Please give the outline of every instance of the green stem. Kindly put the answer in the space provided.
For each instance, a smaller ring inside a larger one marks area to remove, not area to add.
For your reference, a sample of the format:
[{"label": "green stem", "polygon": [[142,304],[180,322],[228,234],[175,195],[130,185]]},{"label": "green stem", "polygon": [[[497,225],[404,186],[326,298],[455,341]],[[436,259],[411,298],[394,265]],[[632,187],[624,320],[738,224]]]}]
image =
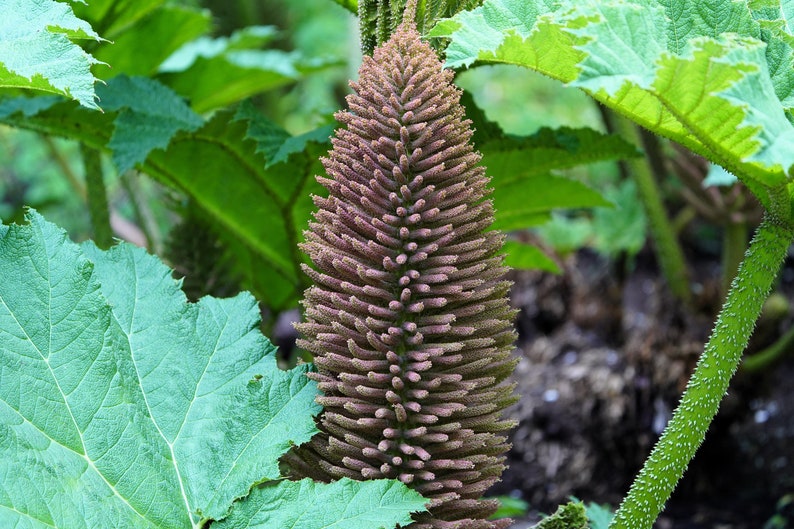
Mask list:
[{"label": "green stem", "polygon": [[757,373],[769,369],[774,363],[782,358],[787,354],[794,352],[794,328],[791,328],[773,344],[766,348],[752,355],[745,358],[741,366],[742,372],[753,373]]},{"label": "green stem", "polygon": [[723,301],[727,294],[744,256],[747,246],[747,223],[742,221],[738,222],[729,221],[724,227],[723,236],[721,293]]},{"label": "green stem", "polygon": [[84,200],[86,196],[86,190],[80,179],[76,174],[68,160],[67,161],[61,150],[55,143],[50,136],[43,134],[41,136],[53,159],[61,170],[62,173],[76,193]]},{"label": "green stem", "polygon": [[785,204],[780,204],[781,212],[771,211],[759,227],[734,281],[714,329],[673,417],[636,478],[609,528],[614,529],[650,529],[702,441],[711,422],[717,413],[720,402],[739,363],[750,336],[794,235],[794,228],[789,215],[782,215]]},{"label": "green stem", "polygon": [[667,215],[661,196],[657,181],[667,177],[658,138],[644,129],[636,128],[636,135],[641,142],[646,154],[645,160],[631,161],[632,175],[649,221],[649,226],[663,274],[674,296],[688,305],[692,301],[686,265],[682,250],[671,222]]},{"label": "green stem", "polygon": [[100,153],[96,150],[81,144],[81,151],[83,158],[85,170],[86,192],[87,203],[94,231],[94,240],[97,246],[104,249],[108,248],[112,245],[113,241],[106,190],[103,178]]},{"label": "green stem", "polygon": [[162,254],[162,239],[157,228],[157,224],[150,209],[144,200],[141,199],[139,188],[134,183],[129,172],[120,175],[121,184],[128,196],[133,213],[138,226],[145,237],[148,249],[156,254]]}]

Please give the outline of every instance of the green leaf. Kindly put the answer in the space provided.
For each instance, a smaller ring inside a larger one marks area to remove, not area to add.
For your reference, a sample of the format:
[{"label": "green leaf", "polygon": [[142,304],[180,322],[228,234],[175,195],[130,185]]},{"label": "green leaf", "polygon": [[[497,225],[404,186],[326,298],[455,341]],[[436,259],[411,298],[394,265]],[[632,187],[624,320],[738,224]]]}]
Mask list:
[{"label": "green leaf", "polygon": [[[546,271],[554,273],[560,273],[560,269],[555,262],[536,247],[513,240],[508,240],[504,243],[503,250],[506,253],[505,264],[515,269],[533,269]],[[504,514],[502,517],[512,516],[512,514]]]},{"label": "green leaf", "polygon": [[786,10],[772,3],[754,2],[752,10],[745,1],[705,0],[692,5],[658,0],[560,1],[487,0],[481,7],[441,22],[429,34],[452,39],[447,52],[448,65],[455,67],[480,62],[508,63],[527,67],[581,88],[606,105],[655,132],[681,143],[748,180],[770,188],[785,183],[794,164],[794,131],[791,110],[794,86],[792,42]]},{"label": "green leaf", "polygon": [[249,121],[247,136],[257,142],[257,151],[263,154],[266,159],[266,168],[288,161],[290,155],[306,151],[308,143],[328,144],[335,127],[330,125],[319,128],[297,136],[292,136],[284,129],[261,114],[250,101],[245,101],[239,107],[235,117],[238,120],[245,120]]},{"label": "green leaf", "polygon": [[114,37],[113,42],[102,46],[95,52],[95,56],[112,67],[105,79],[120,74],[150,76],[154,76],[161,64],[176,50],[185,43],[198,37],[209,31],[211,24],[211,20],[209,11],[178,5],[166,5],[148,13]]},{"label": "green leaf", "polygon": [[[603,134],[591,129],[562,127],[557,129],[543,128],[528,136],[505,135],[497,123],[490,122],[468,93],[463,93],[462,100],[474,131],[473,141],[483,156],[483,163],[492,179],[494,205],[496,209],[494,227],[503,230],[514,230],[544,224],[552,219],[552,210],[561,208],[612,207],[611,203],[606,200],[596,191],[577,181],[553,175],[552,172],[601,161],[636,157],[640,155],[634,146],[617,136]],[[505,242],[506,264],[516,269],[537,269],[559,273],[556,263],[536,247],[513,240]]]},{"label": "green leaf", "polygon": [[333,0],[334,2],[350,11],[352,13],[357,15],[358,11],[358,0]]},{"label": "green leaf", "polygon": [[73,8],[77,16],[89,22],[93,27],[98,28],[104,37],[115,41],[119,34],[123,32],[142,18],[155,11],[165,4],[166,0],[92,0],[88,3],[74,2]]},{"label": "green leaf", "polygon": [[549,219],[549,213],[556,208],[572,208],[601,206],[608,207],[612,205],[597,192],[579,182],[565,178],[551,175],[542,175],[518,180],[504,184],[494,177],[493,199],[496,210],[494,228],[504,230],[518,229],[536,225]]},{"label": "green leaf", "polygon": [[708,172],[703,182],[703,187],[714,186],[733,186],[737,181],[735,176],[717,164],[709,164]]},{"label": "green leaf", "polygon": [[586,505],[586,514],[592,529],[608,529],[608,527],[614,517],[614,511],[607,505],[602,505],[592,502],[591,502]]},{"label": "green leaf", "polygon": [[279,477],[277,458],[293,444],[307,441],[315,430],[312,414],[318,412],[315,386],[304,376],[306,365],[287,373],[276,368],[275,349],[258,331],[259,312],[254,299],[246,293],[223,301],[207,297],[190,305],[166,266],[140,249],[123,244],[105,253],[90,245],[79,248],[62,232],[32,211],[29,225],[4,228],[0,248],[0,362],[4,381],[0,388],[0,506],[2,526],[94,527],[199,527],[204,520],[225,518],[234,500],[247,494],[253,483]]},{"label": "green leaf", "polygon": [[305,284],[305,278],[299,267],[303,258],[297,247],[313,208],[311,193],[320,194],[322,190],[313,177],[322,170],[318,157],[328,147],[311,144],[311,148],[291,156],[287,162],[282,162],[265,169],[266,160],[256,152],[257,145],[250,135],[254,114],[219,112],[202,128],[193,133],[183,133],[174,138],[166,151],[153,151],[145,166],[146,170],[160,181],[189,195],[218,229],[219,235],[233,247],[235,264],[244,275],[245,283],[275,309],[294,305]]},{"label": "green leaf", "polygon": [[130,78],[122,74],[110,80],[106,87],[100,87],[98,93],[108,111],[120,111],[115,121],[113,134],[107,146],[113,151],[113,159],[119,171],[123,172],[144,161],[152,150],[166,148],[172,137],[179,131],[193,131],[200,127],[203,121],[200,116],[194,113],[181,98],[168,88],[153,80],[141,77]]},{"label": "green leaf", "polygon": [[313,415],[319,412],[316,385],[305,376],[309,364],[285,372],[276,367],[275,348],[259,332],[259,308],[248,293],[225,299],[205,298],[189,304],[167,267],[143,250],[123,243],[105,252],[89,243],[79,246],[69,241],[64,232],[31,211],[28,225],[0,226],[0,374],[0,526],[4,527],[200,529],[213,520],[259,529],[290,526],[311,529],[334,527],[373,529],[409,523],[409,512],[423,510],[424,499],[397,481],[341,482],[330,484],[282,481],[277,459],[295,444],[307,441],[316,431]]},{"label": "green leaf", "polygon": [[146,165],[147,171],[162,182],[189,195],[208,217],[228,235],[232,236],[270,266],[265,275],[271,277],[272,291],[267,300],[277,306],[293,296],[301,276],[294,258],[297,254],[294,236],[289,217],[285,217],[283,195],[271,187],[264,169],[264,158],[255,154],[255,144],[246,139],[246,123],[231,121],[232,115],[222,111],[194,134],[181,134],[174,138],[166,151],[153,152]]},{"label": "green leaf", "polygon": [[[279,310],[294,306],[306,285],[306,279],[299,266],[304,259],[297,246],[314,208],[311,195],[324,193],[314,176],[323,172],[318,156],[327,152],[327,144],[306,141],[306,150],[290,154],[286,161],[273,164],[265,170],[266,160],[258,151],[263,148],[248,135],[257,131],[256,113],[250,109],[236,113],[226,111],[216,113],[211,120],[193,132],[182,130],[172,137],[165,150],[153,149],[138,167],[158,181],[191,197],[206,219],[231,250],[235,267],[243,275],[244,284],[272,309]],[[79,140],[94,148],[106,151],[115,146],[125,155],[140,153],[153,142],[149,139],[140,146],[132,133],[128,149],[123,142],[110,144],[116,116],[112,112],[100,113],[84,111],[71,103],[21,99],[8,101],[0,107],[0,123]],[[179,118],[141,115],[130,111],[130,125],[145,134],[147,129],[141,126],[151,119],[153,128],[181,125]],[[159,133],[164,144],[167,131]],[[177,105],[166,110],[176,112]],[[328,139],[318,134],[314,139]]]},{"label": "green leaf", "polygon": [[[397,525],[406,526],[412,521],[407,513],[425,510],[425,500],[417,493],[403,486],[399,482],[386,480],[356,481],[345,478],[331,484],[319,484],[307,479],[296,482],[283,481],[278,483],[270,483],[253,490],[248,500],[234,510],[228,518],[212,526],[221,529],[286,528],[297,529],[373,529],[392,528]],[[296,495],[302,499],[301,509],[284,509],[285,504],[293,503]]]},{"label": "green leaf", "polygon": [[499,500],[499,507],[495,513],[491,517],[491,519],[495,519],[513,517],[517,517],[526,515],[529,509],[529,503],[522,499],[509,496],[498,496],[493,498]]},{"label": "green leaf", "polygon": [[486,141],[479,146],[490,174],[499,182],[495,185],[510,183],[526,177],[546,174],[551,171],[571,168],[597,162],[640,157],[640,154],[635,147],[619,136],[603,134],[592,129],[562,127],[555,129],[543,127],[531,136],[506,136]]},{"label": "green leaf", "polygon": [[575,501],[570,501],[569,503],[559,506],[557,510],[551,515],[543,519],[535,527],[535,529],[589,529],[585,506],[581,502]]},{"label": "green leaf", "polygon": [[109,112],[103,113],[92,111],[57,96],[40,96],[32,98],[21,97],[1,100],[0,105],[0,122],[11,126],[80,141],[93,148],[105,150],[114,128],[115,113]]},{"label": "green leaf", "polygon": [[237,102],[255,94],[288,84],[300,78],[304,72],[322,65],[309,63],[296,53],[277,50],[261,50],[256,48],[270,40],[274,34],[273,28],[256,26],[242,29],[228,38],[213,38],[203,37],[185,45],[165,61],[160,68],[162,80],[176,91],[190,100],[194,109],[201,113]]},{"label": "green leaf", "polygon": [[647,234],[647,219],[640,200],[638,199],[636,186],[633,180],[622,181],[618,187],[610,189],[605,192],[605,197],[615,204],[615,208],[600,208],[595,210],[593,214],[593,229],[594,235],[593,246],[600,251],[607,254],[615,254],[625,251],[632,255],[638,253],[645,243]]},{"label": "green leaf", "polygon": [[75,16],[69,4],[50,0],[6,0],[0,6],[0,87],[13,88],[27,88],[64,95],[73,99],[88,108],[99,109],[94,90],[95,78],[89,69],[97,60],[72,41],[79,39],[101,40],[88,23]]},{"label": "green leaf", "polygon": [[583,216],[573,216],[569,217],[562,214],[553,214],[550,221],[536,229],[537,234],[560,255],[565,256],[576,251],[585,246],[594,238],[592,223],[590,218]]},{"label": "green leaf", "polygon": [[260,47],[268,43],[278,34],[275,26],[252,26],[234,32],[229,38],[223,37],[217,38],[201,37],[185,44],[175,51],[161,64],[159,71],[165,73],[181,72],[186,70],[196,63],[200,58],[211,59],[222,55],[228,51]]},{"label": "green leaf", "polygon": [[7,99],[0,99],[0,120],[12,117],[19,112],[24,117],[32,117],[41,112],[50,108],[56,104],[62,102],[62,98],[58,96],[41,96],[30,98],[22,97]]},{"label": "green leaf", "polygon": [[[598,192],[577,181],[553,175],[553,171],[562,170],[596,162],[636,157],[640,155],[636,148],[618,136],[606,135],[591,129],[563,127],[556,129],[542,128],[530,136],[505,135],[498,124],[490,121],[465,92],[462,98],[475,131],[473,141],[483,156],[483,163],[492,179],[494,205],[496,210],[494,227],[505,230],[521,229],[549,221],[551,211],[557,208],[573,208],[611,206]],[[556,270],[556,266],[536,253],[530,255],[526,249],[517,250],[521,255],[508,256],[511,266],[522,268],[530,267],[530,263],[542,263],[542,269]]]}]

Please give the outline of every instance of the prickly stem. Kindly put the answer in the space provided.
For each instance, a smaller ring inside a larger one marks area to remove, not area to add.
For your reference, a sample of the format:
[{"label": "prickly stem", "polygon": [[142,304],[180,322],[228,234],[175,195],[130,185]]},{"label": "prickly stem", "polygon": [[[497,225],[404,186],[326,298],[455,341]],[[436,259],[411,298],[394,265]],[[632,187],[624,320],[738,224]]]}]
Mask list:
[{"label": "prickly stem", "polygon": [[794,235],[794,225],[788,216],[769,213],[759,227],[735,278],[711,336],[673,416],[643,467],[636,478],[609,528],[614,529],[650,529],[704,438],[739,363],[759,315]]}]

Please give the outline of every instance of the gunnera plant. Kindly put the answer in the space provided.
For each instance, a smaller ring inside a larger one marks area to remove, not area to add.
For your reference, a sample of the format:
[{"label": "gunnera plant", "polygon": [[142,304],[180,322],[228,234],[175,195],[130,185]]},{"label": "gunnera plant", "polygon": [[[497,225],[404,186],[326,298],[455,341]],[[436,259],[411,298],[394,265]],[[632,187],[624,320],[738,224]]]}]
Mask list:
[{"label": "gunnera plant", "polygon": [[322,480],[396,478],[430,499],[428,512],[417,515],[411,529],[491,529],[508,527],[510,520],[486,520],[498,507],[494,500],[481,500],[484,491],[500,478],[508,445],[503,433],[514,424],[501,418],[503,410],[514,401],[513,386],[505,382],[515,363],[510,354],[515,337],[501,250],[503,234],[489,230],[493,216],[486,173],[471,143],[472,130],[459,103],[460,91],[451,84],[453,73],[445,69],[406,16],[389,41],[364,60],[347,102],[350,109],[335,116],[342,124],[323,163],[330,178],[317,177],[330,193],[327,198],[315,197],[317,212],[302,246],[317,268],[304,268],[315,284],[305,292],[305,322],[296,326],[304,338],[298,344],[314,354],[317,372],[311,374],[323,394],[317,401],[325,408],[319,420],[321,433],[286,458],[294,474]]}]

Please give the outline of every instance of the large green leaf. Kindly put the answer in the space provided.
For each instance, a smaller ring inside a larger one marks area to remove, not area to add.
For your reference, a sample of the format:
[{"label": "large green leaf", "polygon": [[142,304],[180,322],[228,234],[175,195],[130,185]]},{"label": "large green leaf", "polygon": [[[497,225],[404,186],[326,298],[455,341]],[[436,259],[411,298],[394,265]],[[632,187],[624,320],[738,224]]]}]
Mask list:
[{"label": "large green leaf", "polygon": [[[276,369],[275,348],[256,331],[259,317],[255,301],[248,294],[225,300],[207,298],[189,305],[165,266],[142,250],[123,244],[105,253],[89,245],[80,250],[59,230],[32,213],[29,226],[11,226],[0,244],[0,270],[4,279],[0,288],[0,316],[3,383],[0,389],[0,422],[5,430],[2,461],[3,515],[7,528],[25,520],[61,527],[192,527],[205,518],[224,518],[233,500],[246,494],[253,482],[279,477],[277,458],[293,444],[305,441],[315,432],[311,413],[316,411],[314,386],[302,375],[305,367],[289,373]],[[58,509],[41,510],[47,503]]]},{"label": "large green leaf", "polygon": [[269,186],[264,167],[264,158],[255,154],[255,144],[246,140],[246,125],[242,122],[231,122],[229,113],[220,113],[194,134],[181,134],[172,141],[167,151],[153,152],[146,165],[147,171],[161,181],[189,195],[194,201],[223,232],[231,234],[270,268],[261,271],[271,279],[272,291],[266,300],[272,306],[278,306],[288,297],[293,297],[301,276],[295,258],[295,239],[289,224],[290,219],[284,216],[280,196]]},{"label": "large green leaf", "polygon": [[480,62],[508,63],[527,67],[581,88],[606,105],[655,132],[675,140],[731,170],[752,185],[777,186],[787,181],[794,162],[794,131],[791,108],[794,85],[792,42],[787,10],[776,2],[747,2],[719,0],[688,1],[634,0],[583,1],[519,0],[488,0],[479,8],[439,23],[430,34],[452,39],[447,52],[448,65],[455,67]]},{"label": "large green leaf", "polygon": [[[381,483],[379,491],[359,483],[345,487],[278,481],[278,458],[294,444],[306,441],[316,430],[314,423],[316,387],[305,375],[307,364],[286,372],[276,366],[275,349],[258,331],[259,313],[255,300],[248,293],[222,300],[206,297],[194,304],[188,303],[168,268],[143,250],[124,244],[103,252],[89,243],[80,247],[70,242],[63,231],[31,212],[28,225],[0,226],[0,402],[0,527],[35,527],[108,529],[122,527],[199,529],[207,520],[221,520],[236,508],[244,509],[232,519],[246,518],[248,512],[274,510],[273,517],[298,516],[319,496],[325,498],[329,512],[349,512],[355,508],[367,513],[367,529],[406,522],[408,512],[423,509],[423,499],[397,482]],[[281,501],[267,506],[234,502],[250,493],[249,502],[275,492]],[[318,519],[307,520],[306,529],[328,527]],[[246,527],[267,528],[278,526],[252,520]],[[252,492],[252,485],[268,482]]]},{"label": "large green leaf", "polygon": [[101,40],[88,23],[75,16],[69,4],[50,0],[4,0],[0,5],[0,87],[13,88],[28,88],[65,95],[89,108],[98,109],[94,87],[95,79],[89,68],[98,61],[71,40],[81,39]]},{"label": "large green leaf", "polygon": [[[268,127],[262,116],[249,105],[244,105],[236,112],[217,112],[211,120],[196,130],[191,131],[192,113],[178,101],[165,107],[160,115],[143,108],[138,112],[119,103],[120,114],[88,112],[71,103],[39,98],[27,99],[7,100],[0,108],[0,122],[45,133],[77,139],[96,149],[107,150],[115,148],[114,157],[123,156],[122,161],[148,150],[148,155],[139,168],[162,183],[190,196],[234,254],[234,266],[243,274],[244,284],[271,308],[278,310],[295,305],[307,283],[299,267],[304,258],[297,246],[313,209],[311,195],[324,192],[313,177],[323,171],[318,157],[327,151],[327,138],[320,133],[310,134],[299,141],[306,149],[296,152],[285,145],[297,141],[286,137],[269,144],[273,154],[281,153],[287,159],[273,164],[258,151],[270,153],[261,143],[261,131]],[[111,80],[109,85],[131,81],[121,76]],[[143,86],[158,86],[155,81],[142,79]],[[134,101],[127,98],[120,101],[133,105]],[[129,119],[122,119],[122,115],[129,110]],[[110,139],[127,138],[129,143]],[[135,137],[149,133],[151,138]],[[152,95],[141,94],[142,101]],[[161,103],[169,102],[165,95]],[[160,137],[161,143],[153,144]]]},{"label": "large green leaf", "polygon": [[273,308],[278,309],[293,305],[305,286],[305,278],[299,267],[303,258],[297,247],[312,211],[311,192],[322,192],[314,178],[320,169],[317,155],[326,148],[317,146],[292,156],[289,160],[265,169],[266,159],[256,152],[257,144],[248,134],[257,114],[245,111],[244,106],[237,113],[219,112],[205,126],[194,133],[183,133],[174,138],[165,152],[159,151],[152,153],[145,166],[147,172],[163,182],[188,194],[219,230],[218,234],[234,248],[235,263],[245,275],[245,282]]}]

